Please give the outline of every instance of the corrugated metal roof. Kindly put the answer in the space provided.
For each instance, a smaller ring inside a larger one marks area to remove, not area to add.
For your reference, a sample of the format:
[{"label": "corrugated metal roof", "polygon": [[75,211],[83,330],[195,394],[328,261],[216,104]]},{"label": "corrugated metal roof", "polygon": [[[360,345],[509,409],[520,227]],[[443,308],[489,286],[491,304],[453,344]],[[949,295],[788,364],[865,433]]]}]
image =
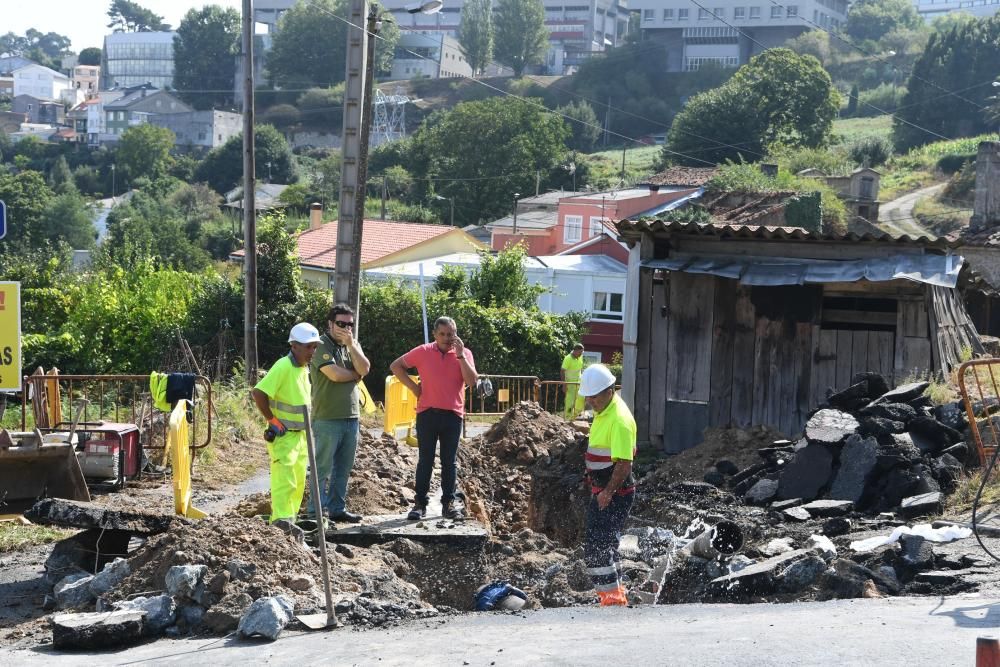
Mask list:
[{"label": "corrugated metal roof", "polygon": [[625,236],[635,236],[643,232],[688,234],[728,239],[863,242],[910,244],[939,248],[958,247],[957,242],[944,238],[934,238],[926,236],[914,237],[907,235],[895,236],[884,232],[859,234],[853,233],[812,232],[799,227],[731,224],[705,224],[664,221],[658,220],[626,220],[615,223],[619,233]]},{"label": "corrugated metal roof", "polygon": [[964,259],[956,255],[920,254],[901,254],[850,260],[829,260],[756,256],[752,257],[709,256],[677,254],[669,258],[645,260],[641,265],[647,268],[711,275],[739,280],[741,284],[761,286],[798,285],[809,283],[854,282],[865,280],[872,282],[882,282],[901,279],[944,287],[955,288]]}]

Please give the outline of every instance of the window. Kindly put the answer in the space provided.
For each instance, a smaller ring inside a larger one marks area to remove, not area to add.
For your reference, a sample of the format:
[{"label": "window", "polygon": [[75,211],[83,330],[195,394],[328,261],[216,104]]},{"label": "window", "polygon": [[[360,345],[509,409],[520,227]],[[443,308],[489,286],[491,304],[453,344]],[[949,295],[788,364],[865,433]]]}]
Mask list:
[{"label": "window", "polygon": [[582,233],[583,217],[576,215],[566,215],[564,219],[564,243],[571,244],[580,242],[582,238]]},{"label": "window", "polygon": [[623,321],[623,294],[619,293],[605,292],[594,292],[593,318],[602,320]]},{"label": "window", "polygon": [[758,7],[750,7],[750,19],[761,19],[761,9],[758,5]]},{"label": "window", "polygon": [[643,22],[652,22],[655,18],[655,9],[644,9],[643,12]]},{"label": "window", "polygon": [[739,20],[745,20],[746,16],[746,7],[734,7],[734,19]]},{"label": "window", "polygon": [[710,16],[710,12],[706,9],[700,8],[698,12],[698,20],[707,20]]},{"label": "window", "polygon": [[776,5],[771,7],[771,18],[773,19],[782,18],[782,6]]},{"label": "window", "polygon": [[668,8],[663,10],[663,21],[672,21],[674,18],[674,8]]},{"label": "window", "polygon": [[725,8],[715,8],[713,11],[716,18],[724,18],[726,14]]},{"label": "window", "polygon": [[603,218],[591,216],[589,222],[589,237],[592,238],[599,236],[604,232]]},{"label": "window", "polygon": [[681,8],[677,10],[678,21],[685,21],[689,19],[689,9],[685,8]]},{"label": "window", "polygon": [[786,16],[790,18],[798,16],[798,9],[797,5],[787,5],[786,8]]}]

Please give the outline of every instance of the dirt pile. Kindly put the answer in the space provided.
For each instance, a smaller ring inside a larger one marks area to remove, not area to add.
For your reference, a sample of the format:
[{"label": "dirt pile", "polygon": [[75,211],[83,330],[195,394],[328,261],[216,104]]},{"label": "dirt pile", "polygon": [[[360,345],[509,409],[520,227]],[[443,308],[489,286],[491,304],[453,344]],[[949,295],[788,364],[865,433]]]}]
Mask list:
[{"label": "dirt pile", "polygon": [[545,522],[538,514],[539,505],[546,506],[546,501],[536,495],[535,475],[550,465],[553,459],[561,460],[567,450],[580,451],[580,466],[577,472],[582,471],[582,455],[585,439],[563,420],[545,411],[535,402],[521,402],[506,413],[503,418],[484,434],[468,441],[459,450],[459,478],[470,514],[488,526],[494,535],[501,539],[528,528],[547,532]]},{"label": "dirt pile", "polygon": [[385,434],[380,438],[375,438],[362,428],[355,461],[349,482],[348,493],[348,509],[363,515],[398,514],[414,501],[413,487],[417,456],[417,449],[398,442],[390,435]]},{"label": "dirt pile", "polygon": [[782,438],[782,434],[763,426],[755,426],[747,429],[729,428],[710,428],[705,430],[702,442],[696,446],[658,461],[653,469],[654,474],[643,479],[644,486],[659,488],[681,481],[711,481],[720,468],[727,470],[744,469],[757,461],[756,450],[771,445],[774,441]]}]

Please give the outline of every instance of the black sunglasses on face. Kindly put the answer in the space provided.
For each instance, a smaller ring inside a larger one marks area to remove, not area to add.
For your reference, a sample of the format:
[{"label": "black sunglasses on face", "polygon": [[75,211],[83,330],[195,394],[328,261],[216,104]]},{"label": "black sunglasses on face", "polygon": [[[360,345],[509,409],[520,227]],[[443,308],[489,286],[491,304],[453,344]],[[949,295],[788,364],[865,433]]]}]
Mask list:
[{"label": "black sunglasses on face", "polygon": [[335,325],[340,328],[354,328],[354,322],[334,321]]}]

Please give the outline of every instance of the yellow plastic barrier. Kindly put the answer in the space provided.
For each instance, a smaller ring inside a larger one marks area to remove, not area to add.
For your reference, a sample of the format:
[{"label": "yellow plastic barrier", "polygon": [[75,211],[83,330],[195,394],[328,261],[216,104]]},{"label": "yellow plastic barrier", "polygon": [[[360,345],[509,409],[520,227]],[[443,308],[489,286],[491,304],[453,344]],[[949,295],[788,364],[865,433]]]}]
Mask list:
[{"label": "yellow plastic barrier", "polygon": [[371,414],[376,411],[377,407],[366,386],[363,380],[358,383],[360,394],[360,409],[367,414]]},{"label": "yellow plastic barrier", "polygon": [[[411,446],[416,446],[416,439],[412,434],[416,417],[416,398],[411,391],[394,376],[387,376],[385,386],[385,397],[384,404],[385,408],[384,431],[396,437],[396,429],[407,427],[406,443]],[[414,381],[418,383],[418,378],[411,376]]]},{"label": "yellow plastic barrier", "polygon": [[188,425],[186,418],[187,400],[179,400],[170,415],[168,424],[167,443],[171,458],[175,503],[175,512],[179,515],[195,519],[205,518],[206,514],[192,505],[191,450],[189,446]]}]

